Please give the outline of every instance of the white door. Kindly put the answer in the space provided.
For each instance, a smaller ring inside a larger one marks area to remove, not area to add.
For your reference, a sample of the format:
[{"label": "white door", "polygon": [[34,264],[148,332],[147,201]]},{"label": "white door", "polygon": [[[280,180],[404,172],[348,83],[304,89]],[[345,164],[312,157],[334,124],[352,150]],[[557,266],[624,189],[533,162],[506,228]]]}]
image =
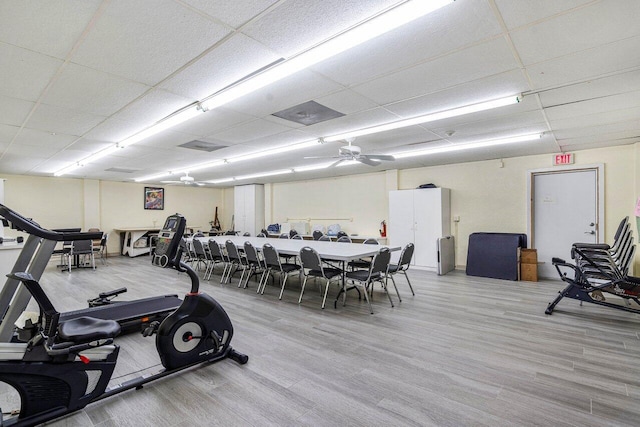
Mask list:
[{"label": "white door", "polygon": [[558,257],[570,261],[570,252],[572,244],[578,242],[597,243],[599,239],[598,174],[595,168],[585,170],[571,170],[549,173],[534,173],[532,179],[532,238],[531,247],[536,248],[539,262],[538,273],[540,277],[558,279],[558,275],[551,262],[552,257]]}]

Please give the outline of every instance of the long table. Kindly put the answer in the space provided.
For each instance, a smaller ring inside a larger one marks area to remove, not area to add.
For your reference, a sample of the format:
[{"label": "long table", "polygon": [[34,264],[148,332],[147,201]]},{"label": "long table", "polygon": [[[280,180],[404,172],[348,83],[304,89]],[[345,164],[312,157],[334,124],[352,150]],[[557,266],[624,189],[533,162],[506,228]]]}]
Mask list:
[{"label": "long table", "polygon": [[330,241],[314,241],[291,239],[280,239],[238,236],[214,236],[212,237],[203,237],[197,238],[204,243],[211,239],[222,245],[228,240],[232,241],[236,246],[241,247],[248,241],[260,252],[264,243],[270,243],[281,255],[298,255],[302,247],[308,246],[316,250],[322,259],[328,259],[347,262],[375,255],[381,248],[386,247],[392,252],[401,250],[401,246],[379,245],[374,245],[358,243],[341,243]]}]

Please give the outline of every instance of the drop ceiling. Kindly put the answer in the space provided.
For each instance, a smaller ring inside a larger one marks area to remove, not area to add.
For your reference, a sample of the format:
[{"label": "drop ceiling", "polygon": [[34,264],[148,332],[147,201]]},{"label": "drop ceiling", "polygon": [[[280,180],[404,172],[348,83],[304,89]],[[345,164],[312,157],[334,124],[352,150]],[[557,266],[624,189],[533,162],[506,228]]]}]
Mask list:
[{"label": "drop ceiling", "polygon": [[[252,182],[277,182],[526,155],[640,143],[640,3],[636,0],[540,0],[458,0],[435,12],[110,155],[70,172],[67,177],[134,182],[135,178],[188,168],[192,165],[266,150],[515,94],[524,94],[519,104],[356,138],[355,143],[367,154],[381,154],[538,132],[544,136],[533,142],[401,159],[376,166],[356,165],[254,179]],[[1,2],[0,15],[0,173],[47,176],[143,130],[184,107],[207,98],[271,64],[278,63],[403,2],[396,0],[184,0],[126,1],[59,0],[55,2]],[[200,182],[311,165],[319,161],[305,157],[334,157],[344,142],[337,141],[254,160],[220,165],[191,173]],[[278,117],[273,114],[311,101],[343,115],[308,125]],[[210,152],[182,147],[193,140],[222,147]]]}]

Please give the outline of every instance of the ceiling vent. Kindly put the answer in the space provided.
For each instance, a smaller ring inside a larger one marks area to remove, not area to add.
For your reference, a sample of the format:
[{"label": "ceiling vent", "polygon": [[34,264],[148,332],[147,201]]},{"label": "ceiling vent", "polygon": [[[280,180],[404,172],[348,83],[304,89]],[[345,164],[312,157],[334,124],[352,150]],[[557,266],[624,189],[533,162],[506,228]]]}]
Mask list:
[{"label": "ceiling vent", "polygon": [[212,152],[227,147],[224,145],[203,141],[198,140],[194,140],[189,142],[179,145],[179,147],[208,152]]},{"label": "ceiling vent", "polygon": [[344,116],[344,114],[337,111],[333,110],[314,101],[309,101],[295,106],[272,114],[274,116],[301,124],[307,126],[311,125],[332,119]]}]

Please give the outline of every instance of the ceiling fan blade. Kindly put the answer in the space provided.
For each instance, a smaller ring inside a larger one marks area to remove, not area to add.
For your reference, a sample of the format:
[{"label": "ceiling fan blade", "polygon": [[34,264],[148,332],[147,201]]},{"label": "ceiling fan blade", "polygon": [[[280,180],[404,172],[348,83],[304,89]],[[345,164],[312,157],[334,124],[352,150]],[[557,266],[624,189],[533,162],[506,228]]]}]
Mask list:
[{"label": "ceiling fan blade", "polygon": [[366,158],[370,160],[387,161],[394,161],[396,157],[389,155],[362,155],[359,157],[363,158],[362,157]]},{"label": "ceiling fan blade", "polygon": [[345,159],[342,159],[338,160],[330,165],[328,166],[330,167],[334,167],[341,163],[341,162],[345,161]]},{"label": "ceiling fan blade", "polygon": [[371,160],[371,159],[365,156],[361,156],[355,159],[361,163],[371,166],[379,166],[381,163],[378,161]]},{"label": "ceiling fan blade", "polygon": [[307,156],[303,158],[306,159],[333,159],[342,158],[339,156]]},{"label": "ceiling fan blade", "polygon": [[166,184],[182,184],[182,181],[160,181],[161,183]]},{"label": "ceiling fan blade", "polygon": [[205,183],[201,182],[195,182],[193,183],[197,186],[201,186],[199,187],[204,186],[205,186]]}]

